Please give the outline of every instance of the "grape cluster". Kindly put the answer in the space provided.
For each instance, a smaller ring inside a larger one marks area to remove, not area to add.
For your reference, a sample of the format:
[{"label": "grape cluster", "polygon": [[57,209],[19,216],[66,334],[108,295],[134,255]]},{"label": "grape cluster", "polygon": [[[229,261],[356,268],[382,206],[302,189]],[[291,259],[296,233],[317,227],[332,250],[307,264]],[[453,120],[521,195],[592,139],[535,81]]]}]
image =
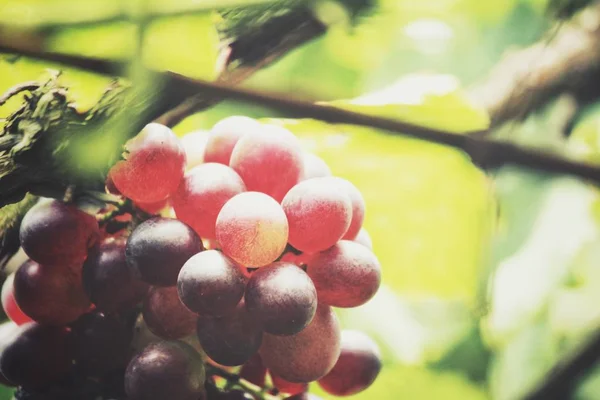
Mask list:
[{"label": "grape cluster", "polygon": [[[307,391],[309,382],[317,381],[330,394],[344,396],[362,391],[374,381],[381,367],[380,354],[371,338],[357,331],[342,331],[332,307],[358,307],[373,297],[380,286],[381,272],[366,231],[362,227],[366,207],[362,195],[351,182],[332,176],[328,166],[318,157],[302,150],[299,140],[286,129],[244,117],[230,117],[218,122],[209,133],[194,133],[182,141],[166,126],[152,123],[125,145],[124,158],[112,167],[107,178],[107,191],[124,197],[135,206],[124,212],[109,205],[95,217],[68,203],[44,198],[25,215],[20,228],[21,246],[29,258],[2,286],[2,306],[17,328],[0,346],[0,379],[7,384],[18,385],[21,398],[117,398],[143,400],[253,399],[257,394],[239,382],[294,399],[315,399]],[[125,223],[124,229],[107,229],[106,216]],[[99,382],[110,389],[110,394],[95,389]]]}]

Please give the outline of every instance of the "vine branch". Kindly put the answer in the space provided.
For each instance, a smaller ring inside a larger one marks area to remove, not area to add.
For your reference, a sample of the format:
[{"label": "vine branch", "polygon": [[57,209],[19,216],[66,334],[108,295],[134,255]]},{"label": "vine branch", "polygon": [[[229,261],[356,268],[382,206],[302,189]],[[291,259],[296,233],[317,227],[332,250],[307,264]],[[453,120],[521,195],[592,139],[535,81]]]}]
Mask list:
[{"label": "vine branch", "polygon": [[207,374],[210,375],[218,376],[225,379],[230,385],[239,387],[243,390],[252,395],[255,399],[260,400],[280,400],[280,398],[276,396],[272,395],[268,393],[262,388],[247,381],[239,377],[239,375],[225,371],[225,370],[212,365],[206,364],[207,370]]},{"label": "vine branch", "polygon": [[485,107],[490,115],[492,128],[512,120],[522,120],[532,112],[540,108],[562,93],[568,93],[574,96],[578,102],[583,104],[597,99],[600,94],[600,84],[598,80],[600,73],[600,1],[582,11],[579,17],[567,22],[561,22],[555,28],[550,30],[545,38],[532,46],[509,53],[498,63],[485,80],[472,88],[469,93],[475,101]]}]

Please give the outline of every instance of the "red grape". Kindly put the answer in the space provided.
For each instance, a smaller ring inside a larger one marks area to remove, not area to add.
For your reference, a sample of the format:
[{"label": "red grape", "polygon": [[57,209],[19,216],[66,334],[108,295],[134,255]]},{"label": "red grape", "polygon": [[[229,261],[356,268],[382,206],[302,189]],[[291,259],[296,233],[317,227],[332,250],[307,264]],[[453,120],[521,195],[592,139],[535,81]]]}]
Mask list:
[{"label": "red grape", "polygon": [[263,126],[260,130],[251,132],[243,136],[236,145],[231,156],[230,165],[242,178],[248,190],[266,193],[276,200],[281,201],[287,192],[300,180],[303,170],[302,150],[298,141],[287,129],[274,126]]},{"label": "red grape", "polygon": [[155,217],[144,222],[136,227],[127,241],[126,250],[126,259],[135,276],[150,284],[158,286],[174,286],[177,282],[177,277],[181,268],[190,257],[203,250],[202,242],[195,232],[184,223],[174,219]]},{"label": "red grape", "polygon": [[349,196],[352,207],[352,219],[349,227],[346,233],[344,234],[343,239],[352,240],[356,237],[360,230],[364,221],[366,204],[362,195],[358,189],[350,182],[348,180],[337,177],[328,177],[327,180],[339,190],[344,192]]},{"label": "red grape", "polygon": [[226,366],[234,366],[241,365],[248,361],[258,350],[262,341],[263,333],[260,325],[247,310],[242,299],[232,314],[220,317],[202,316],[198,319],[197,332],[200,344],[208,356],[217,363]]},{"label": "red grape", "polygon": [[286,393],[290,395],[294,395],[300,393],[308,391],[308,383],[297,383],[289,382],[282,378],[270,372],[271,379],[274,387],[278,389],[279,392]]},{"label": "red grape", "polygon": [[204,158],[205,150],[209,135],[209,131],[198,130],[189,133],[181,137],[181,142],[186,154],[186,164],[188,170],[204,162]]},{"label": "red grape", "polygon": [[196,167],[187,173],[172,198],[174,210],[178,219],[184,222],[194,229],[202,238],[215,239],[215,224],[219,213],[226,202],[236,195],[246,190],[244,183],[237,173],[232,169],[225,165],[214,163],[208,163]]},{"label": "red grape", "polygon": [[204,158],[204,162],[211,162],[229,165],[232,152],[236,144],[242,136],[249,132],[257,131],[261,129],[261,124],[257,121],[251,118],[243,116],[231,116],[219,121],[210,132],[206,146]]},{"label": "red grape", "polygon": [[371,238],[368,232],[363,228],[362,227],[358,234],[353,240],[355,242],[361,244],[371,250],[373,250],[373,247]]},{"label": "red grape", "polygon": [[71,325],[71,339],[70,343],[78,370],[83,370],[90,374],[102,374],[112,370],[125,367],[128,361],[128,351],[132,340],[133,332],[126,324],[115,317],[98,312],[93,312],[84,315]]},{"label": "red grape", "polygon": [[265,333],[260,351],[264,364],[272,372],[290,382],[298,383],[315,381],[326,375],[333,367],[340,353],[340,329],[338,320],[331,308],[320,304],[312,321],[306,328],[296,335],[288,336],[278,336]]},{"label": "red grape", "polygon": [[239,374],[240,378],[241,378],[260,387],[264,387],[266,380],[267,369],[263,364],[260,355],[256,352],[241,368]]},{"label": "red grape", "polygon": [[33,322],[19,326],[19,329],[11,338],[0,355],[0,369],[3,375],[12,383],[29,387],[40,387],[51,383],[67,375],[72,365],[72,359],[69,347],[69,334],[68,329],[61,327],[42,325]]},{"label": "red grape", "polygon": [[332,174],[330,169],[328,165],[319,157],[313,154],[314,153],[304,152],[303,155],[303,169],[302,180],[305,180],[313,178],[331,176]]},{"label": "red grape", "polygon": [[30,209],[22,220],[20,228],[20,239],[21,245],[26,254],[32,259],[43,264],[65,264],[74,265],[83,262],[87,255],[88,250],[100,236],[99,228],[95,218],[72,205],[55,200],[43,200]]},{"label": "red grape", "polygon": [[263,324],[264,330],[269,333],[277,335],[293,335],[303,330],[311,321],[315,314],[317,306],[317,293],[311,280],[302,269],[291,263],[278,262],[253,272],[247,285],[245,297],[246,305],[250,313]]},{"label": "red grape", "polygon": [[240,267],[222,253],[216,250],[207,250],[192,257],[185,263],[179,274],[177,286],[181,300],[189,310],[201,315],[208,315],[219,316],[233,311],[243,297],[246,284],[246,278]]},{"label": "red grape", "polygon": [[2,306],[8,318],[14,322],[18,325],[22,325],[33,320],[29,317],[21,310],[16,302],[14,295],[14,273],[8,276],[3,284],[2,288],[1,295]]},{"label": "red grape", "polygon": [[178,296],[176,287],[152,287],[149,291],[143,305],[143,317],[148,327],[153,333],[162,338],[168,340],[184,338],[194,333],[197,319],[197,315],[188,310],[182,303]]},{"label": "red grape", "polygon": [[381,283],[381,267],[375,255],[363,245],[350,241],[342,240],[331,248],[315,256],[308,264],[307,273],[312,279],[317,290],[319,302],[337,307],[356,307],[365,303],[375,295]]},{"label": "red grape", "polygon": [[117,195],[121,195],[121,193],[117,188],[114,183],[111,173],[112,169],[107,175],[105,182],[105,187],[107,192],[111,194]]},{"label": "red grape", "polygon": [[344,330],[341,335],[341,352],[339,358],[334,367],[328,374],[319,380],[319,385],[327,392],[336,396],[348,396],[361,392],[370,386],[376,379],[380,371],[382,366],[380,353],[378,347],[374,341],[364,333],[358,331]]},{"label": "red grape", "polygon": [[118,312],[126,310],[141,302],[149,288],[148,284],[135,277],[127,265],[125,253],[125,240],[121,238],[116,240],[107,239],[92,249],[83,267],[83,283],[85,291],[91,300],[99,310],[107,312]]},{"label": "red grape", "polygon": [[117,189],[125,196],[137,202],[144,203],[158,202],[165,199],[176,190],[184,174],[186,161],[185,151],[180,141],[168,127],[155,123],[150,123],[135,137],[128,141],[125,146],[126,152],[125,160],[117,162],[113,167],[110,173]]},{"label": "red grape", "polygon": [[217,218],[216,227],[217,239],[224,253],[240,264],[247,267],[261,267],[271,263],[281,255],[287,243],[288,237],[288,221],[282,208],[274,199],[262,193],[254,192],[246,192],[237,195],[228,201],[223,207]]},{"label": "red grape", "polygon": [[304,252],[313,253],[324,250],[334,245],[346,233],[352,219],[352,206],[346,193],[331,185],[330,178],[314,178],[299,183],[288,192],[281,203],[288,220],[289,228],[289,243],[297,249]]},{"label": "red grape", "polygon": [[14,295],[18,305],[32,319],[40,323],[52,325],[63,325],[74,321],[90,308],[91,303],[84,290],[82,284],[81,274],[73,269],[42,265],[32,261],[27,261],[16,271],[14,279]]},{"label": "red grape", "polygon": [[168,197],[167,199],[160,200],[156,202],[146,203],[136,202],[135,205],[136,207],[149,214],[157,214],[168,206],[169,202],[169,201]]},{"label": "red grape", "polygon": [[200,355],[190,346],[182,342],[159,342],[148,346],[130,362],[125,375],[125,389],[129,400],[151,400],[158,399],[197,400],[204,392],[205,371]]}]

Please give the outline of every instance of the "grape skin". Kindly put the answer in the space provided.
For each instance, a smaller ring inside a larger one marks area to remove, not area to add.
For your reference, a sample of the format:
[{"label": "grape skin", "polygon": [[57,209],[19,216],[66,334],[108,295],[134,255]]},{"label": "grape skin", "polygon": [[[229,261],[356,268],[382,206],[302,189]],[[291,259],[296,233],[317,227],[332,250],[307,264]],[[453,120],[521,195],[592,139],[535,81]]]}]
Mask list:
[{"label": "grape skin", "polygon": [[87,294],[98,310],[108,312],[118,312],[127,310],[143,300],[148,290],[149,285],[135,277],[127,265],[125,253],[125,239],[120,238],[116,239],[106,239],[91,250],[89,255],[83,266],[83,285]]},{"label": "grape skin", "polygon": [[215,227],[217,217],[223,206],[228,200],[240,193],[244,192],[246,188],[242,180],[234,170],[225,165],[214,163],[206,163],[188,171],[172,198],[173,207],[178,219],[192,227],[204,239],[216,239]]},{"label": "grape skin", "polygon": [[262,193],[256,192],[247,192],[236,195],[228,201],[221,210],[216,221],[216,233],[217,239],[224,253],[240,264],[246,267],[261,267],[269,264],[282,254],[288,241],[288,221],[282,208],[274,199]]},{"label": "grape skin", "polygon": [[233,313],[222,317],[200,316],[197,326],[197,332],[200,343],[209,358],[220,364],[226,366],[234,366],[241,365],[248,361],[258,350],[262,342],[263,333],[260,325],[247,310],[243,300],[238,305]]},{"label": "grape skin", "polygon": [[210,131],[199,130],[188,133],[181,138],[181,142],[186,154],[186,166],[188,170],[193,168],[198,165],[202,164],[204,161],[205,150]]},{"label": "grape skin", "polygon": [[152,287],[149,291],[143,305],[143,317],[146,324],[151,331],[158,336],[164,339],[170,340],[175,339],[181,339],[194,333],[196,327],[197,315],[188,310],[179,299],[176,287]]},{"label": "grape skin", "polygon": [[365,334],[359,331],[347,330],[343,330],[341,337],[341,351],[340,356],[333,369],[325,376],[319,380],[319,384],[326,392],[336,396],[349,396],[360,392],[366,389],[375,381],[382,367],[380,352],[375,342]]},{"label": "grape skin", "polygon": [[18,325],[22,325],[33,320],[29,317],[21,310],[16,302],[14,295],[14,273],[8,276],[3,284],[2,288],[1,295],[2,306],[4,311],[10,320],[14,322]]},{"label": "grape skin", "polygon": [[314,178],[331,176],[332,174],[330,169],[328,165],[319,157],[312,153],[304,152],[303,155],[303,172],[301,180],[305,180]]},{"label": "grape skin", "polygon": [[126,152],[126,159],[118,162],[113,166],[110,172],[113,181],[118,190],[125,196],[138,203],[154,203],[165,199],[175,191],[185,171],[186,159],[185,151],[179,139],[168,127],[155,123],[150,123],[135,137],[128,141],[125,146]]},{"label": "grape skin", "polygon": [[243,297],[246,285],[246,279],[241,267],[237,266],[234,262],[217,250],[206,250],[190,258],[184,265],[179,274],[177,285],[177,289],[182,302],[190,310],[201,315],[220,316],[233,311]]},{"label": "grape skin", "polygon": [[187,260],[192,256],[203,250],[202,242],[195,232],[184,223],[174,219],[155,217],[144,222],[136,227],[127,241],[126,250],[126,260],[134,275],[145,282],[157,286],[172,286],[176,284],[179,271]]},{"label": "grape skin", "polygon": [[311,393],[306,392],[293,395],[284,399],[288,400],[321,400],[321,398]]},{"label": "grape skin", "polygon": [[270,371],[270,375],[272,382],[273,386],[279,390],[279,392],[286,393],[290,395],[294,395],[308,391],[308,383],[297,383],[289,382],[275,374]]},{"label": "grape skin", "polygon": [[74,321],[88,310],[91,303],[84,290],[82,284],[81,273],[71,268],[41,265],[33,261],[27,261],[16,271],[14,279],[14,295],[18,305],[24,313],[36,322],[52,325],[64,325]]},{"label": "grape skin", "polygon": [[219,121],[212,129],[207,140],[204,157],[204,162],[218,163],[226,165],[229,165],[232,153],[235,146],[241,137],[247,133],[260,130],[262,125],[257,121],[251,118],[243,116],[230,116]]},{"label": "grape skin", "polygon": [[373,250],[373,247],[372,240],[369,234],[366,229],[362,228],[361,229],[358,234],[353,240],[355,242],[361,244],[371,250]]},{"label": "grape skin", "polygon": [[328,179],[332,186],[336,187],[340,190],[345,192],[349,196],[352,207],[352,219],[349,227],[342,239],[352,240],[357,236],[362,226],[365,216],[365,212],[366,206],[365,201],[360,191],[348,180],[337,177],[329,177]]},{"label": "grape skin", "polygon": [[235,146],[231,155],[230,165],[241,177],[249,191],[258,191],[269,195],[279,202],[294,185],[299,182],[303,171],[302,151],[298,140],[285,128],[265,125],[258,131],[249,132],[240,139]]},{"label": "grape skin", "polygon": [[329,249],[316,255],[308,262],[307,271],[317,290],[319,302],[337,307],[356,307],[365,303],[375,295],[381,283],[381,267],[375,255],[367,247],[355,242],[343,240]]},{"label": "grape skin", "polygon": [[262,360],[259,354],[255,353],[247,362],[243,364],[240,370],[239,375],[241,379],[243,379],[260,387],[264,387],[266,380],[267,370],[265,366],[263,365]]},{"label": "grape skin", "polygon": [[314,253],[324,250],[334,245],[348,230],[352,217],[352,205],[349,198],[344,191],[339,190],[330,184],[329,178],[314,178],[299,183],[290,190],[281,202],[289,223],[289,243],[301,252]]},{"label": "grape skin", "polygon": [[71,354],[69,350],[69,333],[66,328],[39,324],[34,322],[30,322],[19,327],[10,340],[0,355],[0,371],[12,383],[29,387],[39,387],[53,382],[67,375],[71,367]]},{"label": "grape skin", "polygon": [[84,315],[71,325],[72,330],[70,344],[78,370],[83,370],[90,374],[99,376],[103,374],[127,365],[128,359],[128,351],[132,340],[133,332],[127,325],[116,317],[97,312],[93,312]]},{"label": "grape skin", "polygon": [[190,346],[182,342],[162,342],[151,344],[131,360],[127,368],[125,376],[125,390],[130,400],[153,400],[160,399],[197,400],[204,392],[205,371],[200,355]]},{"label": "grape skin", "polygon": [[278,262],[262,268],[252,273],[246,289],[245,299],[248,310],[253,316],[263,324],[265,332],[277,335],[293,335],[301,331],[313,320],[317,307],[317,292],[311,280],[305,272],[294,264],[283,262]]},{"label": "grape skin", "polygon": [[320,304],[312,321],[306,328],[296,335],[288,336],[278,336],[265,333],[263,339],[263,343],[259,351],[265,366],[271,371],[289,382],[300,383],[307,383],[320,379],[332,369],[340,354],[340,329],[338,320],[331,308]]},{"label": "grape skin", "polygon": [[73,205],[66,204],[56,200],[43,200],[30,209],[24,217],[21,223],[19,235],[22,248],[31,259],[40,263],[49,265],[58,264],[64,264],[73,265],[81,263],[85,260],[88,250],[100,237],[99,227],[94,217],[83,212]]}]

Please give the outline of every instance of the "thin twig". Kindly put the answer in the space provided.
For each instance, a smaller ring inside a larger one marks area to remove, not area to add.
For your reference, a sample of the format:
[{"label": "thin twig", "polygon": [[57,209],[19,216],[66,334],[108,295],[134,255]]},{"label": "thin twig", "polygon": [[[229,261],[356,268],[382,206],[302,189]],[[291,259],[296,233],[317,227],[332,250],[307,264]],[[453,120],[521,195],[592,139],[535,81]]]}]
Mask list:
[{"label": "thin twig", "polygon": [[9,99],[23,92],[28,91],[36,90],[40,87],[40,83],[33,81],[21,83],[12,87],[3,94],[0,98],[0,106],[4,105]]},{"label": "thin twig", "polygon": [[218,376],[227,380],[231,384],[240,388],[246,392],[251,394],[255,399],[260,400],[280,400],[280,398],[272,395],[268,393],[262,388],[247,381],[239,377],[239,375],[229,372],[225,370],[212,365],[207,365],[207,375],[213,375]]},{"label": "thin twig", "polygon": [[523,400],[559,400],[570,398],[569,394],[573,389],[578,380],[596,364],[600,358],[600,328],[587,342],[576,351],[569,356],[564,358],[556,364],[546,376],[541,380],[539,384],[523,397]]}]

